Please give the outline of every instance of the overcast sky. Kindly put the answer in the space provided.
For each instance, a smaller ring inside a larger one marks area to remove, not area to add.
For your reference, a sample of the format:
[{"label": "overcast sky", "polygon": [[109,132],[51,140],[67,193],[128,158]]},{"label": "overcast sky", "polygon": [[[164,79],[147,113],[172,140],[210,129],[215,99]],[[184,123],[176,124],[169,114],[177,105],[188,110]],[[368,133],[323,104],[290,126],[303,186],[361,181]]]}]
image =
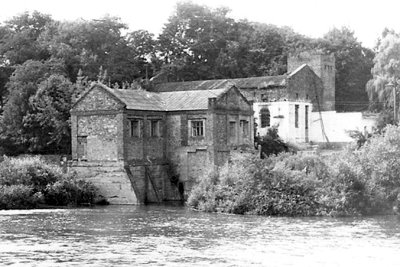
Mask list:
[{"label": "overcast sky", "polygon": [[[192,2],[213,7],[225,6],[231,9],[230,16],[236,19],[247,19],[251,21],[274,24],[280,26],[290,26],[297,32],[312,37],[321,37],[333,27],[347,26],[353,30],[357,38],[366,46],[372,48],[383,29],[387,27],[400,32],[400,1],[388,0],[371,1],[343,0],[327,1],[317,0],[197,0]],[[0,18],[1,22],[23,12],[36,10],[42,13],[50,14],[55,20],[74,20],[79,18],[88,19],[98,18],[106,14],[119,17],[129,26],[130,30],[144,29],[156,34],[160,33],[164,24],[172,13],[178,0],[69,0],[65,1],[55,0],[11,0],[0,2]]]}]

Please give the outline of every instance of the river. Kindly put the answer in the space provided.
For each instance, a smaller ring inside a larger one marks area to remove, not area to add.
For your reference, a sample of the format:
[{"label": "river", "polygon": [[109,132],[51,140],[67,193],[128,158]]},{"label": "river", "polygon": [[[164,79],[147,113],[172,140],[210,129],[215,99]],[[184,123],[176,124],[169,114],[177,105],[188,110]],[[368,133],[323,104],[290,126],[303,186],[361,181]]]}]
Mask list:
[{"label": "river", "polygon": [[184,207],[164,206],[107,206],[94,208],[26,210],[0,211],[0,264],[14,266],[211,266],[375,266],[400,266],[400,220],[394,216],[359,218],[296,218],[245,216],[203,213],[190,210]]}]

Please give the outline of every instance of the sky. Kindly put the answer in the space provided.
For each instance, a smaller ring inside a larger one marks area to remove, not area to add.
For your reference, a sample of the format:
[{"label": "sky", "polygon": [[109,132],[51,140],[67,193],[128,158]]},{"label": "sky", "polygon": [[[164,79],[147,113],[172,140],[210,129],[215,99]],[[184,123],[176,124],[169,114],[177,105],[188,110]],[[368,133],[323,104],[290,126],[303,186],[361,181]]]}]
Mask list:
[{"label": "sky", "polygon": [[[246,19],[250,21],[272,24],[279,26],[289,26],[299,33],[314,38],[321,37],[331,29],[345,26],[354,31],[357,38],[365,47],[373,48],[378,38],[385,27],[400,32],[400,1],[392,0],[382,0],[378,1],[366,0],[362,1],[354,0],[337,0],[331,1],[317,0],[197,0],[191,2],[215,8],[222,6],[230,8],[229,16],[235,19]],[[32,11],[36,10],[42,13],[49,14],[56,20],[96,19],[108,14],[112,16],[120,17],[122,22],[126,23],[131,31],[142,29],[146,30],[157,35],[161,32],[164,25],[172,14],[178,0],[69,0],[65,1],[49,0],[11,0],[0,3],[0,23],[26,11]]]}]

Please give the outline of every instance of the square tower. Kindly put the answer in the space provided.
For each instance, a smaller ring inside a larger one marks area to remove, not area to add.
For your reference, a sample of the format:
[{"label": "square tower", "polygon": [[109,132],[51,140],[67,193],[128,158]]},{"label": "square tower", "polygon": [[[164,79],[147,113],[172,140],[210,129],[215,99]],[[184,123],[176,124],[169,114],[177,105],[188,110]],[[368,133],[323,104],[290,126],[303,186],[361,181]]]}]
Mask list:
[{"label": "square tower", "polygon": [[308,51],[289,55],[287,65],[288,73],[292,72],[302,65],[307,64],[314,71],[317,76],[321,78],[324,88],[323,95],[318,97],[320,97],[321,109],[326,111],[331,110],[335,110],[335,58],[333,53],[329,55],[324,54],[319,52],[312,52]]}]

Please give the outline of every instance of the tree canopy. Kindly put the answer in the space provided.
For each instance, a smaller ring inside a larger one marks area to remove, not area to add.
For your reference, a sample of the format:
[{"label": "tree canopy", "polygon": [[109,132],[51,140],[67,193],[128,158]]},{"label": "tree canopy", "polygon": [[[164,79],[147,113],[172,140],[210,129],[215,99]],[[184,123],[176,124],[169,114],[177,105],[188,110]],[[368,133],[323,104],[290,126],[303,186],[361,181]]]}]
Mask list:
[{"label": "tree canopy", "polygon": [[[353,104],[367,101],[364,90],[366,82],[371,79],[370,72],[374,52],[363,47],[354,36],[354,32],[346,28],[330,30],[322,39],[313,39],[297,33],[292,28],[232,19],[229,15],[230,9],[222,7],[215,9],[189,2],[181,2],[166,22],[162,31],[157,37],[145,30],[129,31],[128,26],[117,17],[107,16],[94,20],[60,21],[54,20],[51,16],[37,12],[21,14],[0,24],[0,141],[0,145],[7,153],[16,152],[47,153],[51,151],[68,152],[70,139],[69,110],[75,98],[85,89],[85,85],[92,81],[98,80],[114,88],[134,88],[151,86],[149,80],[158,81],[185,81],[206,79],[235,78],[269,75],[280,75],[287,72],[286,62],[288,54],[308,50],[321,50],[327,53],[335,53],[337,74],[336,81],[338,102],[342,101],[344,111],[354,107]],[[377,63],[385,60],[375,57],[374,82],[370,82],[369,93],[380,94],[378,89],[371,90],[372,83],[377,89],[375,79],[380,75]],[[381,41],[381,46],[388,46],[388,41],[385,37]]]}]

